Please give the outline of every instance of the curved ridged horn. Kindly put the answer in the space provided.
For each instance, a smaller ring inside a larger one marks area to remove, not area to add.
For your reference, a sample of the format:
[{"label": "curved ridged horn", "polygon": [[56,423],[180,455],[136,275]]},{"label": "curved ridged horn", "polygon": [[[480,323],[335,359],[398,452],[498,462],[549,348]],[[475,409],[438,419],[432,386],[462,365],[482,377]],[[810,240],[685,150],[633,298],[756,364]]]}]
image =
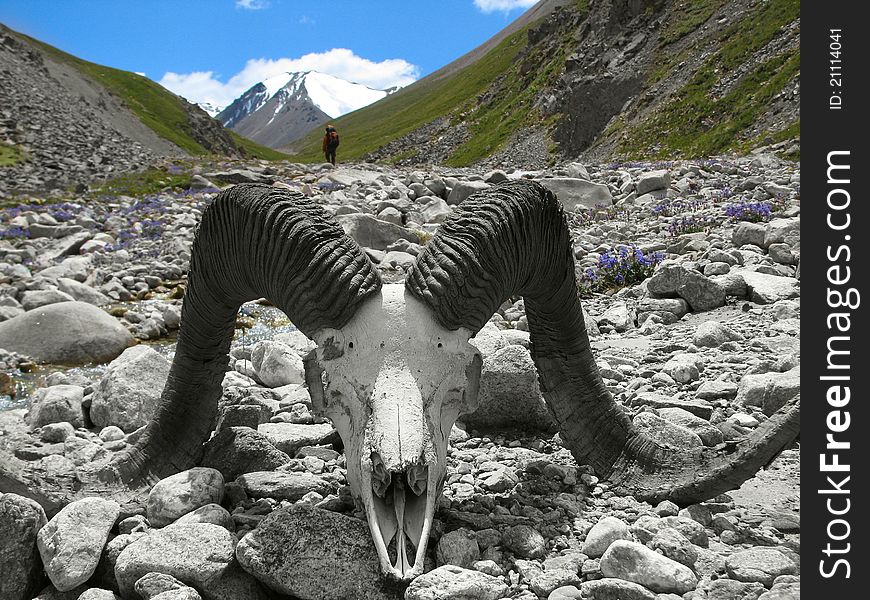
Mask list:
[{"label": "curved ridged horn", "polygon": [[542,392],[565,443],[579,463],[591,465],[597,474],[613,482],[617,490],[651,502],[667,498],[685,505],[701,501],[738,486],[779,453],[799,432],[799,398],[790,402],[752,434],[733,455],[721,455],[708,450],[686,451],[667,448],[639,432],[608,392],[596,366],[584,324],[568,227],[561,206],[552,193],[536,182],[513,181],[473,194],[446,220],[418,258],[406,281],[407,290],[430,307],[440,324],[449,329],[466,328],[477,333],[497,309],[510,296],[523,295],[529,327],[532,357],[538,372]]},{"label": "curved ridged horn", "polygon": [[295,326],[306,335],[327,327],[339,328],[352,317],[360,303],[381,288],[381,278],[365,254],[322,207],[314,204],[298,193],[265,185],[241,184],[219,194],[203,213],[193,246],[176,352],[157,412],[135,446],[116,456],[100,475],[132,486],[145,484],[196,465],[214,422],[239,307],[243,303],[264,296],[285,313]]}]

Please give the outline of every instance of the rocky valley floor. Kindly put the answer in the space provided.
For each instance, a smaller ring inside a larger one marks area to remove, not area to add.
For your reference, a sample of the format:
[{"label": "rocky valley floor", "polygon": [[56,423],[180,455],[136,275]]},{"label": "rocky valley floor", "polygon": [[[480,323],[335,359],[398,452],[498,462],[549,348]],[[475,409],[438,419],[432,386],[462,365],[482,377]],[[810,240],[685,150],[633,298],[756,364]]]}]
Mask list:
[{"label": "rocky valley floor", "polygon": [[303,165],[283,163],[164,164],[167,173],[192,173],[191,186],[141,196],[99,195],[24,197],[0,213],[0,491],[0,597],[54,599],[389,599],[785,600],[800,597],[799,444],[795,443],[737,490],[685,508],[667,501],[654,505],[616,494],[564,447],[543,401],[531,357],[523,299],[506,302],[473,341],[484,357],[480,408],[461,419],[450,435],[447,476],[429,546],[428,571],[405,589],[381,580],[369,530],[350,496],[341,442],[331,424],[313,413],[300,359],[312,344],[266,301],[247,303],[239,314],[215,430],[200,466],[160,481],[139,511],[102,497],[74,500],[78,473],[135,443],[158,403],[174,352],[193,234],[199,218],[219,189],[235,183],[256,182],[297,190],[326,207],[379,268],[385,281],[398,282],[445,218],[470,194],[510,178],[534,178],[555,192],[566,209],[593,350],[607,387],[635,425],[672,447],[733,449],[800,392],[800,165],[760,153],[746,158],[651,164],[567,164],[540,171],[408,170],[372,165]]}]

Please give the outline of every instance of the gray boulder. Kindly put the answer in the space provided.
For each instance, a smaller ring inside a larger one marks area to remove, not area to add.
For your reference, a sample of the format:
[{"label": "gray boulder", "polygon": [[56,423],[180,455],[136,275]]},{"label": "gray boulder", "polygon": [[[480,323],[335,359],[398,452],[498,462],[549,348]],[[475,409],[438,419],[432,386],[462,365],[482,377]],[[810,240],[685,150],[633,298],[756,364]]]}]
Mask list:
[{"label": "gray boulder", "polygon": [[[704,594],[703,598],[717,600],[739,599],[740,600],[758,600],[765,591],[764,586],[756,582],[750,583],[746,583],[730,579],[725,578],[709,581],[703,581],[699,586],[698,591]],[[779,600],[796,600],[800,597],[799,596],[788,596]]]},{"label": "gray boulder", "polygon": [[481,353],[484,358],[491,356],[497,351],[509,345],[504,336],[504,333],[489,320],[471,340],[470,338],[470,343],[476,347]]},{"label": "gray boulder", "polygon": [[494,577],[481,572],[464,569],[453,565],[443,565],[416,578],[406,590],[404,600],[464,600],[468,599],[483,600],[496,600],[508,596],[508,587],[501,578]]},{"label": "gray boulder", "polygon": [[219,470],[226,481],[231,481],[243,474],[258,471],[273,471],[290,461],[291,457],[276,448],[267,437],[255,430],[248,427],[229,427],[222,429],[205,444],[205,452],[201,465]]},{"label": "gray boulder", "polygon": [[[171,598],[178,600],[193,598],[190,593],[196,594],[196,598],[200,597],[194,590],[170,575],[153,572],[145,575],[135,582],[134,587],[137,594],[145,600],[151,600],[158,597],[162,600],[168,600]],[[165,596],[170,592],[177,592],[176,596]],[[184,591],[189,589],[189,593]],[[187,595],[177,595],[183,593]]]},{"label": "gray boulder", "polygon": [[54,303],[69,302],[74,301],[73,297],[56,289],[51,288],[42,290],[31,290],[23,292],[21,296],[21,305],[27,311]]},{"label": "gray boulder", "polygon": [[210,523],[221,526],[231,532],[235,532],[235,523],[229,512],[217,503],[209,503],[185,514],[169,525],[170,526],[199,523]]},{"label": "gray boulder", "polygon": [[726,558],[726,567],[729,577],[744,582],[757,582],[767,587],[772,586],[775,579],[781,575],[793,575],[798,573],[798,567],[791,559],[775,548],[767,547],[756,547],[739,551]]},{"label": "gray boulder", "polygon": [[258,426],[258,432],[265,436],[276,448],[291,457],[295,456],[296,452],[303,446],[322,445],[337,442],[340,438],[330,423],[316,424],[272,423],[263,423]]},{"label": "gray boulder", "polygon": [[625,540],[631,540],[632,538],[628,525],[618,518],[608,516],[600,519],[592,528],[587,535],[583,547],[583,553],[592,558],[597,558],[601,557],[610,545],[615,541],[620,539]]},{"label": "gray boulder", "polygon": [[793,218],[775,219],[771,220],[766,226],[763,238],[763,247],[768,247],[773,244],[784,243],[793,248],[800,243],[800,217],[794,217]]},{"label": "gray boulder", "polygon": [[670,186],[671,178],[670,170],[656,170],[641,174],[636,184],[636,192],[638,196],[655,191],[665,190]]},{"label": "gray boulder", "polygon": [[735,332],[728,327],[717,321],[706,321],[698,327],[693,338],[693,342],[696,346],[703,347],[717,347],[728,341],[733,341],[742,340],[743,336]]},{"label": "gray boulder", "polygon": [[659,409],[659,416],[676,425],[694,432],[701,440],[705,446],[714,446],[723,442],[722,432],[708,421],[699,417],[692,413],[684,409],[676,407]]},{"label": "gray boulder", "polygon": [[364,521],[336,513],[304,505],[294,505],[271,513],[252,531],[241,539],[236,548],[236,557],[242,568],[268,587],[277,592],[306,600],[341,600],[348,598],[363,600],[395,600],[401,596],[380,575],[379,563],[368,526]]},{"label": "gray boulder", "polygon": [[424,218],[426,223],[441,223],[450,215],[451,211],[450,207],[445,201],[440,198],[433,198],[423,206],[420,210]]},{"label": "gray boulder", "polygon": [[603,325],[610,325],[617,332],[621,333],[633,328],[636,316],[635,311],[631,309],[623,302],[617,302],[610,307],[603,313],[598,318],[597,322],[600,328]]},{"label": "gray boulder", "polygon": [[361,246],[385,251],[387,247],[398,239],[403,239],[416,243],[420,240],[416,233],[404,227],[378,219],[371,215],[358,213],[338,216],[337,219],[343,230]]},{"label": "gray boulder", "polygon": [[530,575],[529,582],[531,590],[541,598],[549,597],[552,592],[561,587],[568,585],[580,585],[580,579],[576,571],[572,571],[565,569],[560,569],[548,569],[542,572],[537,572]]},{"label": "gray boulder", "polygon": [[478,407],[470,413],[461,416],[460,420],[470,427],[482,429],[494,429],[510,427],[520,427],[541,430],[551,429],[553,421],[541,394],[534,365],[528,350],[520,345],[510,345],[496,350],[494,354],[485,358],[481,375]]},{"label": "gray boulder", "polygon": [[[577,596],[566,596],[565,600],[569,598],[576,598],[586,600],[657,600],[656,594],[643,586],[633,582],[615,578],[607,577],[600,579],[583,582]],[[553,600],[552,595],[549,600]]]},{"label": "gray boulder", "polygon": [[726,291],[716,282],[696,271],[687,271],[683,282],[676,291],[679,296],[686,300],[693,311],[700,312],[712,310],[725,305]]},{"label": "gray boulder", "polygon": [[492,186],[482,181],[459,181],[452,188],[447,198],[447,203],[450,205],[455,205],[459,204],[469,197],[473,193],[487,189]]},{"label": "gray boulder", "polygon": [[686,428],[671,422],[650,412],[642,412],[633,419],[634,426],[641,432],[671,448],[680,449],[689,449],[702,446],[703,442],[697,434]]},{"label": "gray boulder", "polygon": [[651,549],[661,552],[661,554],[686,566],[693,570],[698,559],[698,552],[696,547],[682,534],[676,529],[669,527],[665,527],[656,532],[649,544]]},{"label": "gray boulder", "polygon": [[128,433],[148,423],[155,412],[170,369],[170,362],[150,346],[140,345],[126,350],[117,358],[110,363],[94,394],[90,411],[91,420],[99,427],[114,425]]},{"label": "gray boulder", "polygon": [[522,524],[518,524],[510,527],[502,533],[501,544],[518,556],[525,558],[543,558],[546,552],[545,541],[541,533],[531,526]]},{"label": "gray boulder", "polygon": [[686,566],[662,555],[636,542],[618,540],[611,544],[602,557],[600,563],[601,572],[606,577],[613,577],[633,582],[659,593],[671,593],[682,594],[694,590],[698,582],[696,575]]},{"label": "gray boulder", "polygon": [[0,495],[0,568],[0,598],[11,600],[30,600],[40,588],[43,580],[42,565],[36,544],[38,532],[46,525],[46,516],[41,506],[34,500],[10,493]]},{"label": "gray boulder", "polygon": [[324,496],[331,492],[331,486],[325,479],[306,472],[261,472],[246,473],[237,478],[236,482],[241,485],[249,497],[258,498],[270,498],[295,502],[308,493],[314,491]]},{"label": "gray boulder", "polygon": [[752,245],[762,247],[764,243],[766,228],[765,224],[745,221],[741,221],[735,228],[732,233],[732,244],[737,248],[747,245]]},{"label": "gray boulder", "polygon": [[797,279],[793,278],[757,272],[744,269],[736,269],[736,273],[742,277],[747,287],[747,294],[752,301],[758,304],[772,304],[778,301],[796,298],[800,298],[800,285]]},{"label": "gray boulder", "polygon": [[153,486],[148,497],[146,511],[150,524],[155,527],[163,527],[191,511],[212,503],[220,503],[223,497],[224,485],[224,478],[217,470],[204,467],[196,467],[163,479]]},{"label": "gray boulder", "polygon": [[6,321],[0,322],[0,348],[31,357],[37,362],[70,365],[80,365],[90,363],[105,363],[115,358],[134,342],[130,333],[113,317],[93,305],[81,302],[61,302],[32,310]]},{"label": "gray boulder", "polygon": [[98,306],[102,306],[111,303],[109,298],[97,290],[89,286],[69,278],[59,278],[57,281],[58,289],[62,292],[71,296],[74,300],[84,302]]},{"label": "gray boulder", "polygon": [[217,600],[224,597],[212,591],[220,587],[222,578],[230,574],[234,555],[235,537],[225,528],[210,523],[181,524],[155,530],[128,545],[117,558],[114,571],[121,595],[126,598],[135,596],[135,583],[149,573],[161,573],[170,575],[189,586],[197,588],[207,600]]},{"label": "gray boulder", "polygon": [[438,565],[450,564],[470,569],[474,563],[480,559],[480,549],[473,532],[463,527],[444,534],[438,541],[436,548],[436,560]]},{"label": "gray boulder", "polygon": [[574,178],[546,178],[538,180],[544,187],[553,192],[566,211],[572,212],[580,208],[592,209],[601,206],[612,206],[612,195],[607,185],[594,183],[584,179]]},{"label": "gray boulder", "polygon": [[31,428],[35,428],[53,423],[66,422],[75,427],[81,427],[83,423],[82,403],[84,388],[74,385],[56,385],[37,390],[33,395],[26,419]]},{"label": "gray boulder", "polygon": [[698,365],[700,364],[698,356],[688,353],[680,353],[670,358],[662,367],[662,371],[680,383],[687,383],[697,380],[701,374]]},{"label": "gray boulder", "polygon": [[87,581],[95,571],[111,530],[120,512],[120,507],[116,502],[97,498],[85,498],[67,505],[40,530],[37,536],[37,545],[47,574],[58,591],[69,591]]},{"label": "gray boulder", "polygon": [[78,600],[120,600],[112,591],[100,588],[90,588],[78,596]]},{"label": "gray boulder", "polygon": [[800,390],[800,368],[799,366],[783,373],[768,373],[743,376],[739,384],[736,399],[737,404],[745,406],[755,406],[761,408],[764,413],[769,416],[773,414],[795,396]]},{"label": "gray boulder", "polygon": [[257,378],[269,387],[279,387],[290,384],[299,384],[304,383],[304,366],[301,358],[290,346],[271,340],[263,340],[254,344],[251,350],[251,362],[255,371]]}]

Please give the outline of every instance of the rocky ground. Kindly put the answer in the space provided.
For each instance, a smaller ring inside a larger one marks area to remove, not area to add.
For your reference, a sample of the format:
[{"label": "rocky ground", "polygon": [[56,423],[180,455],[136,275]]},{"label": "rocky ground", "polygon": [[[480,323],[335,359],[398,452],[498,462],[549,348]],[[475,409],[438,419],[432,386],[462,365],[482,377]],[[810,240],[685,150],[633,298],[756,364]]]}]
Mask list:
[{"label": "rocky ground", "polygon": [[216,429],[201,466],[166,479],[153,488],[145,510],[131,515],[110,499],[88,498],[64,506],[43,494],[43,506],[23,497],[75,478],[75,471],[133,444],[156,406],[170,364],[194,226],[219,187],[248,180],[295,188],[325,205],[377,263],[387,281],[398,281],[443,219],[469,194],[507,178],[534,177],[555,191],[568,212],[593,346],[605,383],[636,424],[675,447],[731,446],[799,392],[800,167],[762,154],[745,158],[659,164],[568,164],[542,171],[404,170],[364,164],[349,166],[274,164],[191,165],[193,188],[137,197],[19,198],[23,205],[3,210],[0,221],[0,357],[5,410],[0,413],[0,490],[0,573],[0,598],[301,598],[512,599],[777,600],[799,597],[800,525],[798,446],[792,447],[739,490],[687,508],[666,501],[655,506],[615,494],[562,446],[542,399],[529,353],[523,300],[505,303],[475,340],[485,358],[479,410],[463,417],[451,435],[448,473],[430,546],[430,570],[402,591],[380,580],[369,532],[350,498],[340,441],[330,424],[313,415],[300,364],[309,343],[267,302],[248,303],[240,313]]}]

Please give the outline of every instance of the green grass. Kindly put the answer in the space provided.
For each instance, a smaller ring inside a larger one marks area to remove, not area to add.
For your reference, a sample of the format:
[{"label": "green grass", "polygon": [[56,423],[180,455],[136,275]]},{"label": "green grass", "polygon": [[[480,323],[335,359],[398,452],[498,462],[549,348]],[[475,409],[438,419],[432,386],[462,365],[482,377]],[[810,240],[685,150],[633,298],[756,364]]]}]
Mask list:
[{"label": "green grass", "polygon": [[167,91],[163,87],[147,78],[137,74],[96,64],[76,57],[35,39],[26,38],[33,44],[40,48],[53,59],[70,65],[100,83],[129,107],[138,118],[158,135],[194,155],[205,155],[208,151],[190,136],[186,113],[183,107],[184,100]]},{"label": "green grass", "polygon": [[[493,87],[486,102],[467,106],[465,111],[471,115],[469,126],[470,138],[453,152],[446,162],[447,166],[465,166],[485,158],[501,148],[516,132],[526,127],[542,123],[532,105],[542,90],[551,87],[562,72],[570,44],[562,43],[557,46],[556,52],[549,56],[544,55],[542,50],[534,51],[518,65],[513,57],[510,63],[494,65],[505,73]],[[524,69],[522,65],[533,65],[533,68]],[[494,60],[501,60],[504,56],[496,56]]]},{"label": "green grass", "polygon": [[773,57],[742,78],[736,87],[720,98],[711,94],[715,85],[751,57],[774,37],[781,29],[799,16],[799,0],[771,0],[760,11],[750,14],[724,31],[720,38],[721,48],[711,55],[673,99],[658,109],[653,116],[628,131],[620,142],[618,151],[628,157],[665,158],[673,156],[708,156],[731,150],[740,150],[745,141],[740,136],[763,112],[772,100],[800,71],[800,49]]},{"label": "green grass", "polygon": [[[747,152],[753,148],[766,145],[770,145],[787,140],[800,138],[800,119],[796,119],[785,127],[779,130],[766,132],[754,138],[743,143],[740,148],[742,152]],[[800,161],[800,151],[798,145],[798,151],[791,153],[782,152],[778,153],[781,157],[789,160]]]},{"label": "green grass", "polygon": [[[18,33],[55,60],[70,65],[101,84],[131,110],[141,121],[158,135],[193,155],[205,155],[210,153],[192,137],[186,110],[186,101],[147,78],[134,73],[100,65],[83,60],[37,40]],[[287,155],[263,146],[230,132],[232,139],[248,156],[270,160],[286,160]]]},{"label": "green grass", "polygon": [[[561,43],[549,45],[551,55],[539,48],[524,56],[528,46],[528,29],[536,25],[532,24],[509,36],[479,60],[460,71],[436,80],[422,80],[370,106],[336,120],[336,124],[343,138],[338,157],[345,161],[358,159],[438,118],[448,118],[453,126],[464,121],[471,136],[444,161],[447,166],[466,166],[488,157],[501,148],[517,132],[529,126],[546,127],[549,122],[542,119],[533,105],[543,90],[553,85],[563,70],[566,57],[573,46],[570,34]],[[302,162],[322,161],[320,148],[321,138],[319,128],[300,141],[300,151],[291,158]],[[588,0],[577,0],[573,8],[584,18],[588,12]],[[397,161],[413,156],[413,152],[406,151],[387,159]]]},{"label": "green grass", "polygon": [[19,147],[11,145],[0,144],[0,167],[10,166],[16,164],[25,160],[26,156],[24,152]]},{"label": "green grass", "polygon": [[247,156],[272,161],[285,160],[289,158],[288,154],[263,146],[228,129],[227,131],[237,147],[241,148]]},{"label": "green grass", "polygon": [[684,0],[673,7],[669,18],[664,25],[660,38],[660,45],[664,46],[674,43],[695,30],[703,24],[724,5],[726,0]]},{"label": "green grass", "polygon": [[91,194],[96,195],[110,194],[115,195],[139,196],[155,194],[167,188],[189,189],[190,185],[190,173],[172,174],[163,169],[154,167],[140,172],[124,174],[109,180],[103,184],[91,188]]},{"label": "green grass", "polygon": [[[348,114],[333,121],[341,135],[341,145],[338,150],[339,160],[359,160],[366,154],[404,135],[437,118],[451,116],[457,107],[466,105],[469,98],[475,98],[482,93],[509,67],[516,56],[526,46],[526,32],[525,28],[513,34],[477,62],[454,74],[434,80],[421,80],[363,109]],[[320,127],[305,136],[299,143],[300,151],[290,159],[302,162],[317,162],[322,160]]]}]

